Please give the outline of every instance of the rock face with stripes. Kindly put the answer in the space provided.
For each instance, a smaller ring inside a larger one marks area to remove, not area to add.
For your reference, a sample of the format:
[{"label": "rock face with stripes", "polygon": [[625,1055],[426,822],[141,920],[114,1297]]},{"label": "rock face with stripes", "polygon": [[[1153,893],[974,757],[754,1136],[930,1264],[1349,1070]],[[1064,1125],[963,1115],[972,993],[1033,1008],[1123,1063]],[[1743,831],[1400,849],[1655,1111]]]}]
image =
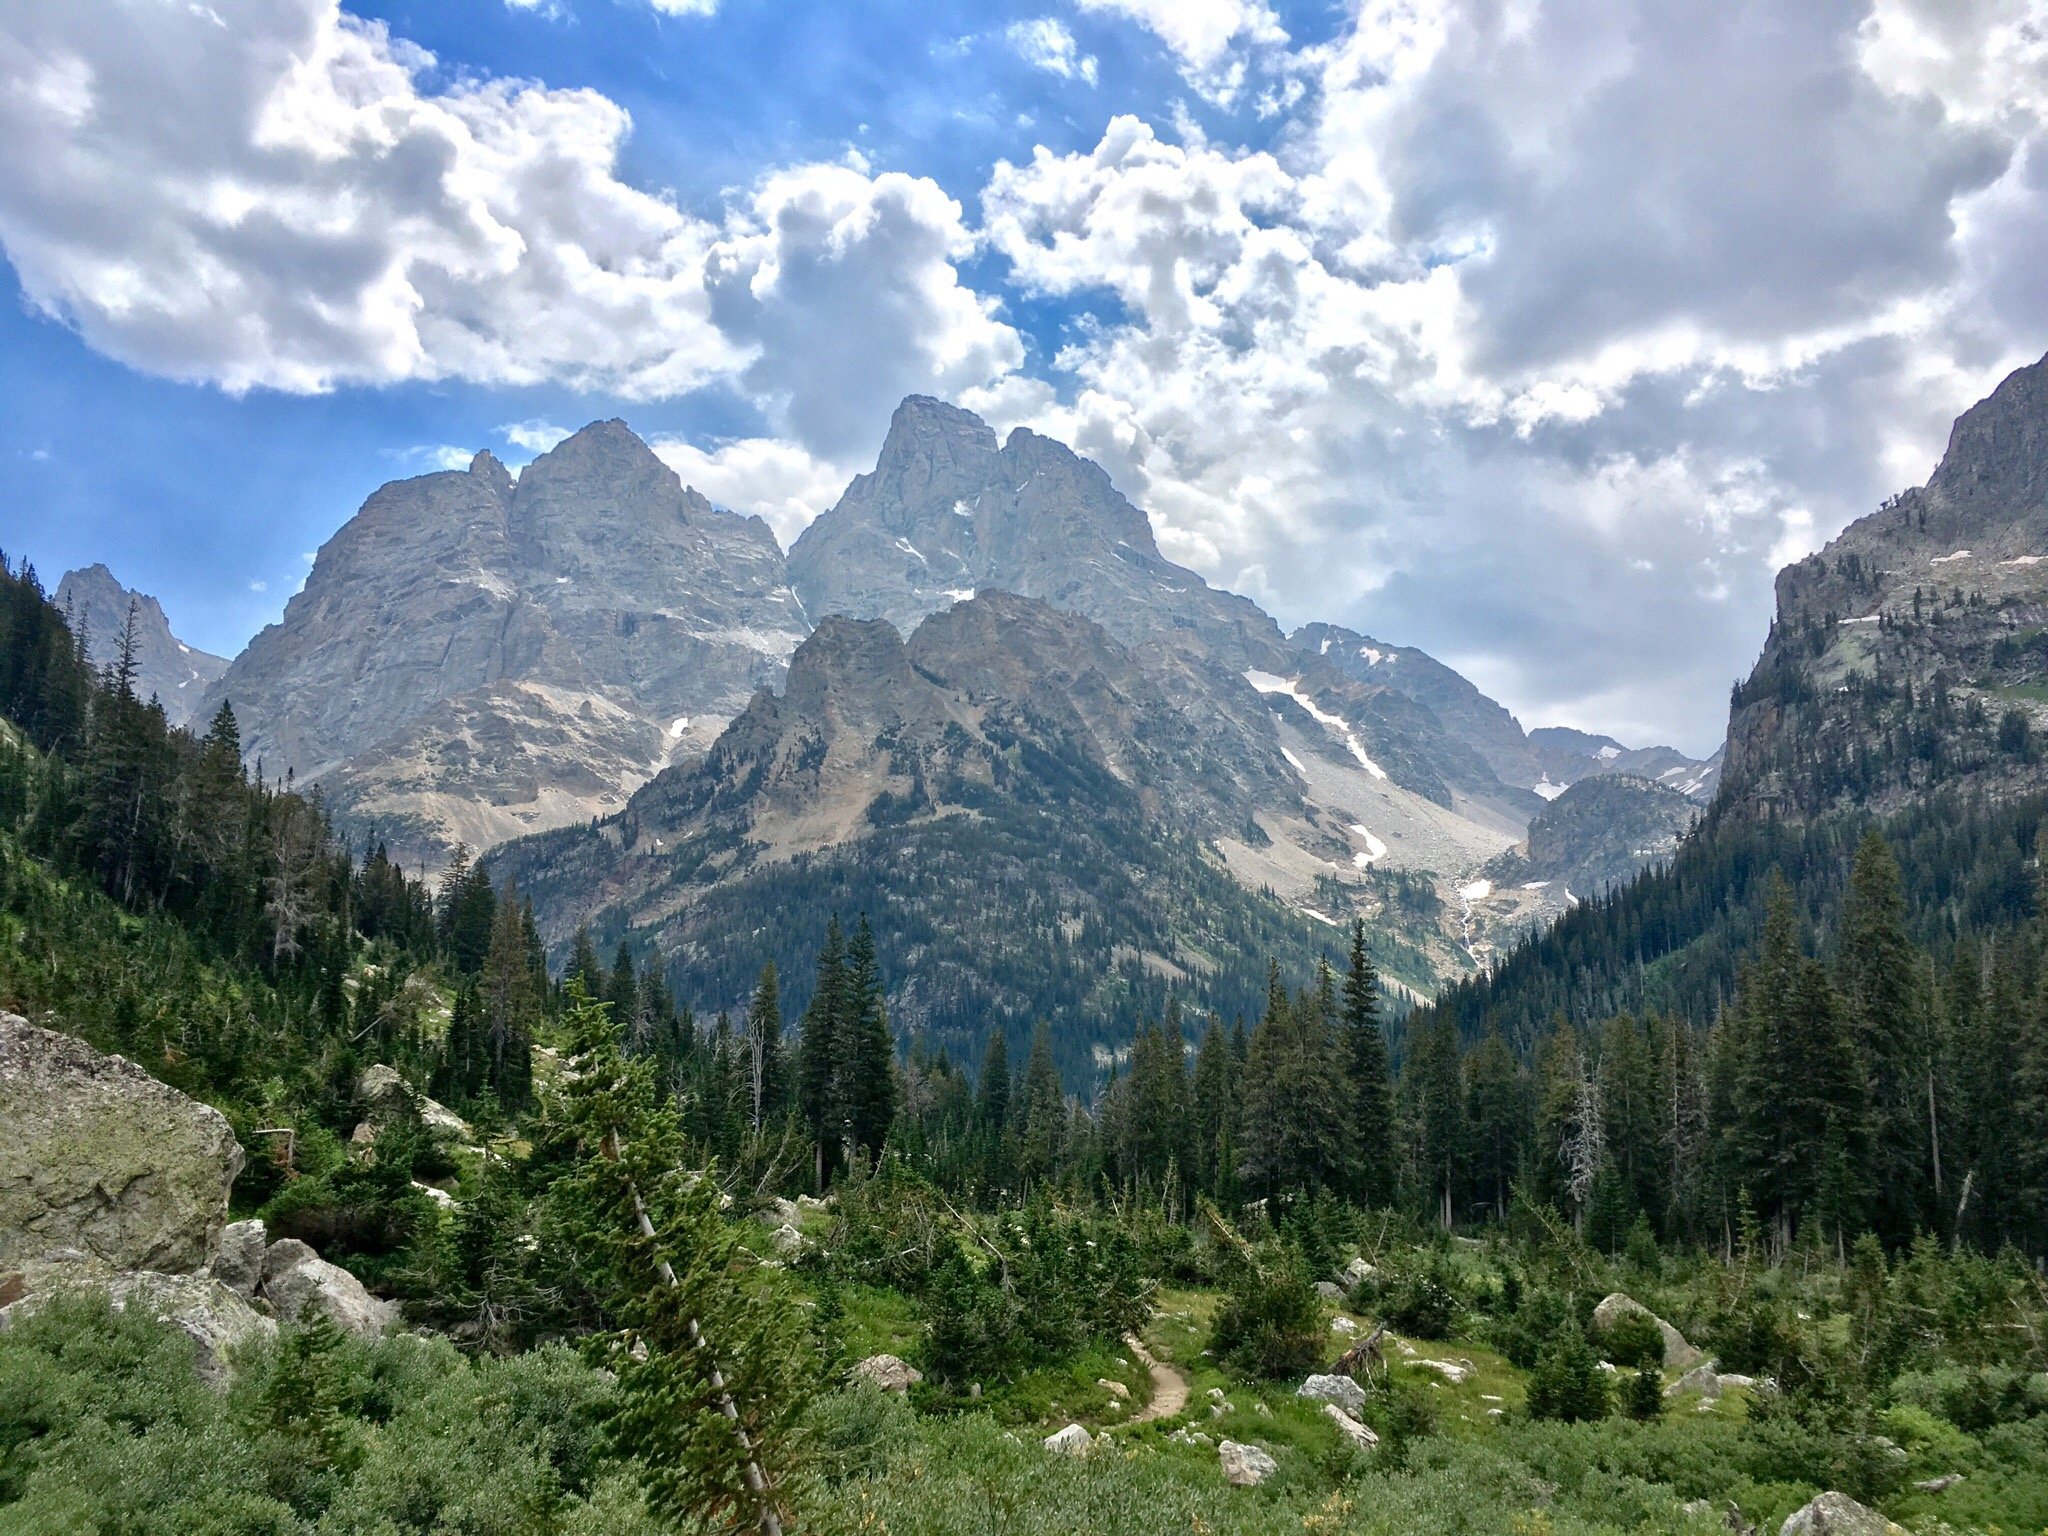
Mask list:
[{"label": "rock face with stripes", "polygon": [[103,563],[66,572],[52,598],[67,615],[75,633],[86,636],[88,660],[102,669],[117,663],[125,639],[132,639],[133,686],[138,698],[158,698],[172,724],[188,723],[208,687],[228,668],[228,660],[188,645],[174,634],[157,598],[126,588]]}]

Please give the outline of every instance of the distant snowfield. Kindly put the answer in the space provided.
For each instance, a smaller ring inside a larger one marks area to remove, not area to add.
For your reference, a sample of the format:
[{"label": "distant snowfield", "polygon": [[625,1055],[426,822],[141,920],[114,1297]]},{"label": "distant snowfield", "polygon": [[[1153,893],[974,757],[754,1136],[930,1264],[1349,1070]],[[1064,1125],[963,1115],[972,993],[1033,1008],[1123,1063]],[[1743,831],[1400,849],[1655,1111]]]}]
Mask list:
[{"label": "distant snowfield", "polygon": [[1929,563],[1933,565],[1938,565],[1964,559],[1970,558],[1972,552],[1967,549],[1962,549],[1945,556],[1935,557]]},{"label": "distant snowfield", "polygon": [[1282,694],[1292,699],[1320,724],[1340,737],[1363,768],[1376,778],[1384,780],[1388,775],[1368,754],[1350,725],[1339,716],[1322,710],[1301,693],[1298,681],[1253,669],[1244,674],[1247,681],[1262,694]]},{"label": "distant snowfield", "polygon": [[1548,802],[1556,799],[1563,794],[1568,786],[1556,784],[1549,780],[1546,773],[1542,779],[1532,787],[1533,791]]}]

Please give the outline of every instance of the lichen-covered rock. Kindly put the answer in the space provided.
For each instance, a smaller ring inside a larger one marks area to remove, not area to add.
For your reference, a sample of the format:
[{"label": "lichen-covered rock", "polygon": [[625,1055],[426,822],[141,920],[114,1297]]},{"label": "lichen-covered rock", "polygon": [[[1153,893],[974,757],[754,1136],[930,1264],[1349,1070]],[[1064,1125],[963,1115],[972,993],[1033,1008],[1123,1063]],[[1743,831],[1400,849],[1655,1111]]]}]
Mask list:
[{"label": "lichen-covered rock", "polygon": [[265,1255],[262,1294],[283,1321],[303,1321],[311,1314],[325,1317],[344,1332],[360,1338],[374,1338],[386,1331],[396,1320],[397,1307],[372,1296],[355,1276],[340,1266],[322,1260],[310,1246],[295,1239],[285,1239],[271,1245]]},{"label": "lichen-covered rock", "polygon": [[1256,1486],[1277,1470],[1277,1462],[1262,1448],[1225,1439],[1218,1444],[1219,1462],[1226,1481],[1234,1487]]},{"label": "lichen-covered rock", "polygon": [[230,1185],[243,1164],[242,1152],[224,1116],[159,1081],[122,1057],[104,1054],[76,1038],[38,1027],[13,1014],[0,1016],[0,1164],[0,1268],[24,1263],[57,1249],[76,1248],[115,1269],[187,1274],[209,1264],[225,1223]]},{"label": "lichen-covered rock", "polygon": [[1595,1309],[1591,1327],[1596,1335],[1603,1334],[1627,1315],[1640,1315],[1648,1318],[1658,1329],[1664,1344],[1664,1365],[1666,1369],[1684,1372],[1691,1370],[1705,1359],[1702,1352],[1688,1342],[1679,1330],[1624,1293],[1612,1293],[1603,1299]]},{"label": "lichen-covered rock", "polygon": [[1077,1423],[1071,1423],[1045,1438],[1042,1443],[1047,1452],[1074,1457],[1085,1457],[1092,1451],[1095,1442],[1084,1427]]},{"label": "lichen-covered rock", "polygon": [[1316,1281],[1315,1288],[1318,1296],[1325,1301],[1336,1303],[1341,1303],[1345,1298],[1346,1293],[1342,1288],[1330,1281]]},{"label": "lichen-covered rock", "polygon": [[229,1223],[223,1231],[220,1246],[210,1265],[211,1275],[232,1291],[245,1298],[253,1298],[262,1280],[268,1236],[265,1224],[260,1218]]},{"label": "lichen-covered rock", "polygon": [[1689,1394],[1696,1394],[1709,1399],[1718,1398],[1722,1389],[1722,1380],[1715,1368],[1714,1362],[1708,1361],[1687,1371],[1676,1381],[1665,1388],[1665,1396],[1672,1397]]},{"label": "lichen-covered rock", "polygon": [[1911,1536],[1907,1530],[1839,1492],[1825,1492],[1786,1518],[1780,1530],[1780,1536]]},{"label": "lichen-covered rock", "polygon": [[1297,1390],[1297,1397],[1334,1404],[1354,1415],[1362,1410],[1367,1400],[1367,1395],[1359,1383],[1347,1376],[1331,1374],[1317,1374],[1309,1376]]},{"label": "lichen-covered rock", "polygon": [[374,1131],[410,1110],[418,1115],[422,1127],[430,1133],[445,1135],[463,1142],[473,1141],[474,1132],[467,1122],[445,1106],[421,1093],[389,1065],[377,1064],[364,1070],[357,1081],[356,1094],[374,1138]]},{"label": "lichen-covered rock", "polygon": [[776,1229],[771,1235],[771,1242],[777,1254],[785,1258],[793,1257],[801,1253],[805,1245],[805,1240],[801,1232],[793,1225],[785,1224]]},{"label": "lichen-covered rock", "polygon": [[922,1381],[922,1373],[897,1356],[885,1353],[867,1357],[853,1366],[852,1373],[855,1380],[864,1381],[886,1391],[907,1392],[910,1387]]}]

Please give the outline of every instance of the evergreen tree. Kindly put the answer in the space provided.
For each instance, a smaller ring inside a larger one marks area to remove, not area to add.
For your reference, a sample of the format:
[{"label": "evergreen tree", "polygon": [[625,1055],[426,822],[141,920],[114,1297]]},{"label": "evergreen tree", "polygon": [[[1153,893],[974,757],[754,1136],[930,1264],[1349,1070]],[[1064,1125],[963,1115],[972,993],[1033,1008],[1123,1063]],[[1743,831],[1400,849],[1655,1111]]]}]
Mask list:
[{"label": "evergreen tree", "polygon": [[1356,1198],[1369,1205],[1385,1205],[1393,1200],[1394,1164],[1394,1112],[1388,1052],[1380,1018],[1379,978],[1367,953],[1363,920],[1354,920],[1343,998],[1343,1024],[1355,1134],[1355,1173],[1350,1187]]},{"label": "evergreen tree", "polygon": [[822,1194],[837,1160],[843,1125],[838,1096],[839,1070],[850,1013],[844,936],[836,916],[831,918],[817,964],[816,983],[803,1019],[798,1068],[798,1107],[813,1139],[816,1188]]},{"label": "evergreen tree", "polygon": [[894,1052],[872,930],[863,915],[847,950],[845,1015],[837,1091],[847,1153],[859,1150],[878,1158],[894,1121],[897,1099]]},{"label": "evergreen tree", "polygon": [[609,1362],[619,1393],[604,1425],[615,1450],[634,1459],[655,1512],[671,1522],[742,1522],[780,1536],[783,1515],[770,1471],[788,1458],[814,1373],[799,1310],[771,1272],[750,1259],[718,1212],[718,1182],[690,1171],[679,1126],[649,1060],[626,1058],[605,1005],[586,1001],[579,981],[571,984],[565,1024],[572,1035],[574,1068],[548,1113],[547,1138],[569,1155],[565,1170],[545,1193],[543,1250],[574,1260],[574,1282],[613,1331]]},{"label": "evergreen tree", "polygon": [[1908,933],[1906,904],[1899,867],[1886,840],[1873,828],[1858,847],[1845,899],[1836,979],[1869,1087],[1873,1162],[1869,1170],[1875,1201],[1873,1218],[1881,1238],[1897,1246],[1931,1223],[1935,1213],[1934,1148],[1938,1135],[1931,1024],[1924,1001],[1919,959]]}]

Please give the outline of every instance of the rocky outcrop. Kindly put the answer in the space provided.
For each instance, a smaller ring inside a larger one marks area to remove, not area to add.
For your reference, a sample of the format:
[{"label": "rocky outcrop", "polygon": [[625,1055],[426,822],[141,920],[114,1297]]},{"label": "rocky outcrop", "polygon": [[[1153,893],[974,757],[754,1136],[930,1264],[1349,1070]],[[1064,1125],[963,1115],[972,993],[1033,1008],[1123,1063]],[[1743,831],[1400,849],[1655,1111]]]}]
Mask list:
[{"label": "rocky outcrop", "polygon": [[1538,881],[1582,898],[1597,896],[1648,868],[1667,863],[1702,811],[1693,799],[1651,780],[1630,775],[1604,774],[1581,778],[1532,817],[1525,843],[1483,866],[1482,875],[1498,886],[1525,886]]},{"label": "rocky outcrop", "polygon": [[125,1058],[103,1054],[75,1037],[41,1028],[13,1014],[0,1014],[0,1190],[0,1270],[60,1249],[78,1250],[112,1269],[188,1273],[205,1267],[220,1242],[232,1181],[242,1167],[243,1154],[225,1117],[153,1078]]},{"label": "rocky outcrop", "polygon": [[117,663],[132,618],[133,689],[140,699],[157,698],[171,724],[207,724],[190,718],[205,690],[226,671],[229,661],[183,643],[173,632],[157,598],[127,589],[102,563],[65,573],[52,600],[66,615],[74,633],[86,639],[87,660],[101,669]]},{"label": "rocky outcrop", "polygon": [[431,1134],[445,1135],[462,1142],[473,1141],[473,1130],[460,1116],[408,1084],[398,1072],[387,1065],[377,1064],[365,1069],[357,1081],[356,1099],[373,1131],[408,1113],[416,1114],[423,1128]]},{"label": "rocky outcrop", "polygon": [[219,1384],[236,1349],[275,1333],[277,1323],[319,1314],[357,1337],[374,1337],[396,1322],[397,1308],[371,1296],[354,1276],[293,1239],[271,1244],[261,1219],[225,1223],[230,1187],[242,1164],[242,1153],[224,1117],[159,1082],[125,1059],[100,1053],[81,1041],[0,1013],[0,1313],[1,1329],[67,1292],[96,1291],[118,1308],[140,1307],[191,1338],[202,1377]]},{"label": "rocky outcrop", "polygon": [[292,1238],[272,1243],[265,1253],[261,1291],[282,1321],[298,1322],[321,1316],[347,1334],[360,1338],[375,1338],[389,1329],[397,1320],[397,1306],[373,1297],[355,1276],[342,1267],[322,1260],[310,1246]]},{"label": "rocky outcrop", "polygon": [[1904,491],[1852,524],[1818,553],[1782,569],[1776,581],[1776,617],[1756,668],[1733,694],[1725,774],[1730,808],[1752,819],[1805,820],[1840,810],[1882,813],[1934,791],[2002,799],[2048,786],[2048,754],[2038,750],[2048,715],[2039,687],[2048,647],[2048,359],[2017,371],[1956,421],[1943,460],[1925,486]]},{"label": "rocky outcrop", "polygon": [[1626,1316],[1638,1315],[1649,1319],[1658,1329],[1664,1344],[1664,1365],[1667,1370],[1686,1372],[1703,1363],[1704,1355],[1686,1340],[1679,1330],[1624,1293],[1611,1293],[1599,1303],[1592,1316],[1592,1330],[1596,1335],[1603,1334]]},{"label": "rocky outcrop", "polygon": [[1843,1494],[1829,1490],[1785,1518],[1779,1536],[1912,1536],[1907,1530]]},{"label": "rocky outcrop", "polygon": [[1370,1449],[1378,1445],[1379,1437],[1375,1431],[1334,1402],[1326,1402],[1323,1406],[1324,1415],[1330,1419],[1344,1439],[1360,1449]]}]

